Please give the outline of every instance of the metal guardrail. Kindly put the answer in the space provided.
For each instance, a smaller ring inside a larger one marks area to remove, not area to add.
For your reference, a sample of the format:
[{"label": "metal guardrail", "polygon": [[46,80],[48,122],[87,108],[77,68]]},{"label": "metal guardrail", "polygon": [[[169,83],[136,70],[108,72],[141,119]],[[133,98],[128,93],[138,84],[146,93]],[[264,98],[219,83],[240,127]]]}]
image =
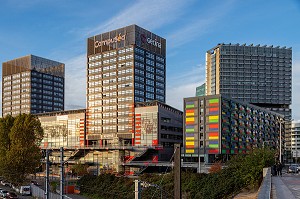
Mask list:
[{"label": "metal guardrail", "polygon": [[[105,146],[95,145],[85,145],[87,146],[73,147],[64,147],[64,150],[76,150],[81,149],[81,150],[85,149],[88,150],[107,149],[107,150],[112,149],[124,149],[122,150],[129,149],[146,149],[144,148],[151,149],[160,149],[164,148],[160,145],[154,146],[148,145],[150,146],[135,146],[117,145],[109,145]],[[58,150],[61,148],[59,147],[49,147],[47,148],[40,148],[43,149],[47,149]]]},{"label": "metal guardrail", "polygon": [[259,190],[258,194],[257,199],[270,199],[271,197],[271,168],[265,168],[263,169],[268,171],[265,174],[265,171],[264,171],[265,175],[262,182],[260,187]]},{"label": "metal guardrail", "polygon": [[172,162],[162,161],[152,162],[154,161],[130,161],[132,162],[123,163],[124,166],[162,166],[169,167],[173,166],[173,163]]}]

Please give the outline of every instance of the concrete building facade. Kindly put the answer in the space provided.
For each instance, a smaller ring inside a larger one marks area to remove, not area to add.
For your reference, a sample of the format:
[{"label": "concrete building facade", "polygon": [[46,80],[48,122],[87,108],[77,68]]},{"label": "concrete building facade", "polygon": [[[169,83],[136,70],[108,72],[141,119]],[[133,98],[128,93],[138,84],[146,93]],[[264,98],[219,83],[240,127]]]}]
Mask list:
[{"label": "concrete building facade", "polygon": [[166,40],[163,38],[136,25],[132,25],[88,38],[87,43],[87,57],[88,61],[87,68],[87,140],[88,144],[94,143],[100,146],[119,145],[126,144],[135,145],[134,140],[134,114],[135,109],[134,104],[137,102],[144,102],[156,100],[161,102],[165,102],[166,74]]},{"label": "concrete building facade", "polygon": [[289,150],[291,146],[290,136],[292,92],[292,48],[254,45],[224,44],[218,44],[217,46],[206,52],[206,94],[209,95],[221,94],[232,98],[259,106],[278,113],[284,115],[286,127],[286,149]]},{"label": "concrete building facade", "polygon": [[45,134],[41,144],[41,149],[52,149],[50,160],[55,164],[55,172],[59,172],[60,153],[59,151],[60,147],[64,147],[65,161],[68,161],[70,167],[74,164],[80,163],[89,165],[89,171],[94,174],[98,174],[101,172],[109,172],[111,173],[124,172],[129,175],[134,173],[138,173],[147,169],[158,170],[162,165],[158,163],[164,162],[168,165],[173,152],[174,143],[182,143],[182,112],[163,103],[156,101],[136,104],[134,121],[135,131],[135,146],[124,142],[120,145],[101,146],[96,143],[89,144],[86,140],[87,135],[86,131],[87,123],[85,109],[56,112],[49,113],[37,114]]},{"label": "concrete building facade", "polygon": [[46,112],[59,111],[64,110],[64,79],[65,69],[64,71],[65,64],[32,55],[27,56],[8,61],[2,64],[2,115],[4,116],[8,114],[15,116],[21,113],[33,114]]},{"label": "concrete building facade", "polygon": [[292,154],[293,162],[299,162],[300,152],[300,122],[298,121],[294,121],[293,123],[292,121],[291,136],[291,150]]},{"label": "concrete building facade", "polygon": [[282,147],[284,144],[284,137],[285,133],[284,128],[284,124],[280,122],[284,116],[257,106],[245,103],[244,102],[220,95],[210,95],[210,96],[186,98],[184,100],[184,152],[183,157],[185,162],[199,162],[199,157],[201,162],[211,163],[220,157],[225,158],[229,155],[233,154],[246,153],[253,148],[267,146],[273,147],[279,149],[280,141],[280,133],[282,137]]}]

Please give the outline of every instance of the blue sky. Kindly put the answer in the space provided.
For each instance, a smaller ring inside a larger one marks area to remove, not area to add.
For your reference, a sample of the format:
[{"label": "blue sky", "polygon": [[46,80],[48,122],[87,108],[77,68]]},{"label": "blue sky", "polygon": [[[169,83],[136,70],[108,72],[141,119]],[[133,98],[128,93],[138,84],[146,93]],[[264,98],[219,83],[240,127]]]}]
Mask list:
[{"label": "blue sky", "polygon": [[260,44],[264,45],[285,46],[293,48],[293,117],[296,121],[300,119],[300,59],[300,0],[226,0],[222,1],[218,0],[124,0],[96,1],[64,0],[0,0],[0,63],[25,55],[32,54],[66,63],[66,109],[84,108],[86,104],[85,94],[86,90],[86,38],[107,31],[133,24],[143,27],[167,39],[167,103],[182,110],[183,98],[194,96],[196,86],[201,85],[205,80],[205,52],[220,43]]}]

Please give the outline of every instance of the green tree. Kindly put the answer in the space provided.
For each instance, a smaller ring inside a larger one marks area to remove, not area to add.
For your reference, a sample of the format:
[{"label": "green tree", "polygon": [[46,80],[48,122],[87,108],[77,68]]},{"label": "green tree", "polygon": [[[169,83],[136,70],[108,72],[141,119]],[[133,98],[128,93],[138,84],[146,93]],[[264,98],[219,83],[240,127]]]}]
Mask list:
[{"label": "green tree", "polygon": [[10,148],[10,140],[9,135],[10,131],[13,126],[14,122],[14,118],[10,115],[8,115],[3,118],[0,118],[0,175],[2,175],[3,176],[5,172],[4,169],[4,168],[6,164],[6,155]]},{"label": "green tree", "polygon": [[43,130],[40,122],[37,117],[30,114],[19,114],[15,119],[12,127],[9,133],[9,139],[10,143],[8,151],[6,153],[6,161],[3,167],[5,172],[3,176],[13,183],[22,183],[25,179],[26,175],[34,173],[36,167],[40,164],[41,154],[39,146],[43,138]]},{"label": "green tree", "polygon": [[83,164],[79,163],[80,164],[76,164],[72,166],[72,172],[78,174],[76,175],[80,175],[80,176],[88,174],[87,167],[88,169],[88,165]]}]

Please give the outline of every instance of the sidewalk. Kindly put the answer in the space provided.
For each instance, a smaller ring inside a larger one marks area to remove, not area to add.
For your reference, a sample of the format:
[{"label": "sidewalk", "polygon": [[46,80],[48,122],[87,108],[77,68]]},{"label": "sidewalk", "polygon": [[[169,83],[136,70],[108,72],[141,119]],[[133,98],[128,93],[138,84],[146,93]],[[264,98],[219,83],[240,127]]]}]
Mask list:
[{"label": "sidewalk", "polygon": [[275,176],[273,177],[272,178],[272,189],[271,198],[274,199],[296,199],[296,198],[286,185],[284,183],[281,178],[283,177]]}]

